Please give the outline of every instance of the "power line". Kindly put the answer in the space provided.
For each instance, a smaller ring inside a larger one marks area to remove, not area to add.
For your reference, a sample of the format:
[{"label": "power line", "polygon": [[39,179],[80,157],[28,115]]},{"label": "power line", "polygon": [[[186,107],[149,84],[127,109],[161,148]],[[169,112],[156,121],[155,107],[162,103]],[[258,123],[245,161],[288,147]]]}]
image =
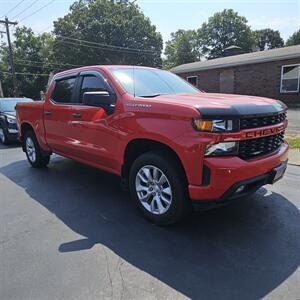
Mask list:
[{"label": "power line", "polygon": [[[53,26],[53,24],[52,24],[48,26],[41,30],[42,31],[37,32],[37,34],[41,34],[45,32],[45,31]],[[85,8],[86,8],[86,6],[82,6],[82,7],[78,9],[81,10]],[[136,1],[138,0],[134,0]]]},{"label": "power line", "polygon": [[45,33],[45,31],[53,26],[52,24],[48,26],[42,30],[36,33],[39,35],[43,33]]},{"label": "power line", "polygon": [[133,48],[122,46],[118,46],[106,44],[95,42],[90,41],[86,40],[72,38],[68,37],[64,37],[64,39],[68,39],[69,40],[83,42],[88,44],[100,46],[104,47],[113,48],[121,50],[127,50],[141,52],[158,53],[159,53],[159,51],[153,50],[147,50],[135,48]]},{"label": "power line", "polygon": [[[119,46],[101,43],[85,40],[72,38],[72,36],[88,29],[89,29],[90,26],[85,27],[80,30],[75,31],[74,33],[68,36],[60,36],[56,38],[61,39],[55,42],[58,43],[62,43],[74,45],[77,45],[85,47],[96,48],[95,46],[89,46],[84,44],[96,45],[101,47],[97,47],[97,48],[105,51],[106,50],[120,52],[135,53],[133,52],[140,53],[145,53],[160,54],[161,51],[155,50],[147,50],[122,46]],[[105,15],[105,19],[109,18],[114,15],[129,8],[128,7],[128,6],[121,8],[106,16]],[[67,40],[83,42],[80,44],[76,43],[77,44],[68,41],[64,41]],[[53,0],[48,3],[44,6],[47,6],[56,0]],[[128,3],[131,5],[133,4],[138,0],[133,0],[134,1]],[[26,17],[22,19],[21,20],[21,21],[25,19]],[[81,8],[81,9],[85,8],[85,6]],[[52,26],[48,26],[47,28],[51,27]],[[37,11],[33,13],[33,14],[37,12]],[[40,33],[43,32],[42,30]],[[116,50],[111,50],[114,49]]]},{"label": "power line", "polygon": [[[89,25],[84,28],[77,30],[72,34],[68,36],[57,36],[57,38],[61,40],[56,41],[57,44],[62,43],[80,46],[93,48],[97,48],[105,51],[106,50],[114,51],[118,52],[137,53],[159,54],[162,52],[158,50],[149,50],[134,48],[127,47],[123,46],[119,46],[101,43],[86,40],[73,38],[71,37],[79,33],[87,30],[90,29],[91,25]],[[111,17],[116,14],[129,8],[128,6],[121,8],[106,16],[101,20],[106,19]],[[67,40],[82,42],[80,44],[68,41],[64,41]],[[134,0],[128,3],[132,5],[138,0]],[[90,46],[91,45],[101,46],[100,47]],[[85,45],[88,44],[90,45]]]},{"label": "power line", "polygon": [[[127,6],[125,7],[123,7],[117,10],[106,16],[102,19],[102,21],[111,17],[118,13],[120,13],[128,9],[129,7]],[[91,25],[89,25],[85,28],[83,28],[79,30],[75,30],[75,32],[68,36],[69,38],[74,36],[74,35],[78,34],[78,32],[86,31],[88,28],[89,30]],[[128,3],[129,5],[133,5],[137,0],[134,0]],[[63,38],[68,38],[64,36],[60,36],[60,38],[65,39]],[[83,6],[81,9],[85,8],[87,6]]]},{"label": "power line", "polygon": [[33,2],[23,9],[23,10],[13,17],[15,19],[16,18],[25,12],[32,7],[35,3],[39,1],[40,0],[34,0]]},{"label": "power line", "polygon": [[[144,53],[145,50],[139,49],[134,49],[133,47],[133,50],[119,49],[107,48],[107,47],[111,46],[109,45],[108,44],[106,48],[104,47],[92,45],[82,44],[69,41],[63,41],[62,43],[78,46],[86,47],[103,50],[103,51],[107,51],[122,52],[134,54],[140,53]],[[145,55],[153,55],[153,53],[147,53],[146,51]],[[158,53],[159,53],[159,51],[155,52]],[[129,47],[128,49],[130,49]]]},{"label": "power line", "polygon": [[[41,76],[45,77],[46,75],[47,77],[51,74],[49,73],[50,74],[42,73],[35,73],[21,72],[17,72],[14,74],[19,75],[34,76]],[[12,75],[8,70],[6,71],[4,71],[0,70],[0,73]]]},{"label": "power line", "polygon": [[23,21],[28,18],[37,13],[51,4],[55,1],[57,0],[53,0],[47,3],[43,6],[38,9],[32,13],[26,16],[19,21]]},{"label": "power line", "polygon": [[19,2],[12,8],[8,11],[2,16],[1,17],[2,19],[5,15],[6,16],[19,6],[21,4],[26,0],[22,0]]},{"label": "power line", "polygon": [[79,65],[64,63],[54,63],[43,61],[36,61],[28,60],[20,59],[15,60],[18,62],[20,61],[22,62],[26,62],[38,64],[43,64],[57,66],[65,66],[80,67],[84,65]]},{"label": "power line", "polygon": [[45,69],[52,68],[49,66],[45,66],[39,65],[41,66],[28,64],[20,63],[15,63],[15,65],[29,67],[38,68]]}]

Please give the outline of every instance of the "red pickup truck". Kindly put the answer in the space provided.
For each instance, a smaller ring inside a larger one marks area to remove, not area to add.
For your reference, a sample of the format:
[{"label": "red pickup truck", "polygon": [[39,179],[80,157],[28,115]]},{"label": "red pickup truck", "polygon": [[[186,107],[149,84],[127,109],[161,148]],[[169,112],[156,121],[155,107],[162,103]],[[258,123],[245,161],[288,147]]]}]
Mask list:
[{"label": "red pickup truck", "polygon": [[55,153],[121,176],[123,184],[129,187],[131,195],[144,215],[153,222],[159,224],[169,224],[180,220],[194,204],[221,205],[254,192],[263,185],[273,183],[282,177],[286,169],[288,146],[284,139],[284,132],[287,125],[285,105],[277,100],[247,96],[203,93],[177,76],[167,71],[144,67],[122,66],[91,66],[66,71],[55,75],[50,85],[44,102],[22,103],[17,105],[17,121],[20,139],[28,160],[33,167],[45,167],[49,162],[51,153]]}]

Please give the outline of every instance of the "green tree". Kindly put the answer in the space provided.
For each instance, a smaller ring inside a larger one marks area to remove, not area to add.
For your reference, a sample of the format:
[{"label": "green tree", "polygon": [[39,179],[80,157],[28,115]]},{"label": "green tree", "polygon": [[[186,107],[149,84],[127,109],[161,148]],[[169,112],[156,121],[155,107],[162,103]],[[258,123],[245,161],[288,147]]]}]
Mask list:
[{"label": "green tree", "polygon": [[[72,5],[68,14],[54,22],[55,45],[53,49],[56,60],[72,64],[88,65],[95,64],[141,64],[151,66],[161,66],[162,39],[161,34],[156,31],[156,27],[146,18],[137,5],[128,2],[124,0],[111,1],[109,0],[79,0]],[[83,42],[78,40],[84,40],[89,42]]]},{"label": "green tree", "polygon": [[300,43],[300,30],[298,30],[289,37],[286,43],[286,46],[299,45]]},{"label": "green tree", "polygon": [[171,68],[178,65],[192,62],[196,61],[200,59],[200,53],[197,47],[198,43],[196,31],[192,30],[188,30],[186,31],[181,29],[171,34],[171,40],[167,41],[165,51],[164,53],[166,57],[163,62],[165,68]]},{"label": "green tree", "polygon": [[[45,89],[48,79],[49,78],[43,74],[49,74],[52,68],[48,63],[51,57],[52,39],[50,34],[43,34],[39,36],[35,36],[32,30],[26,27],[18,27],[14,35],[13,49],[17,84],[17,94],[36,99],[40,99],[40,91]],[[5,96],[12,96],[12,78],[10,73],[8,50],[8,46],[3,43],[0,52],[0,70],[2,83]]]},{"label": "green tree", "polygon": [[207,23],[205,22],[198,31],[199,36],[201,37],[203,46],[202,50],[205,55],[209,58],[215,58],[219,57],[223,55],[224,49],[232,45],[239,46],[245,52],[250,52],[255,43],[253,35],[251,30],[247,23],[248,22],[246,18],[238,15],[238,13],[231,9],[226,9],[221,12],[215,13],[213,16],[209,18]]},{"label": "green tree", "polygon": [[268,28],[268,29],[257,30],[253,32],[255,40],[256,45],[260,50],[261,51],[270,49],[279,48],[284,46],[284,41],[281,37],[279,31],[275,30],[277,31]]}]

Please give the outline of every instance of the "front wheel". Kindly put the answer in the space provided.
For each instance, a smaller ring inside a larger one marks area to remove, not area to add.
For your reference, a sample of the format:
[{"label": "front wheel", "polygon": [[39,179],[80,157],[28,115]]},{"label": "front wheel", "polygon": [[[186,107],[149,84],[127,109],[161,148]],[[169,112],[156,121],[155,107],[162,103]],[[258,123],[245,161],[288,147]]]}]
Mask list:
[{"label": "front wheel", "polygon": [[136,159],[132,166],[130,171],[129,182],[131,195],[146,218],[159,225],[167,225],[178,222],[180,220],[186,215],[190,207],[190,201],[188,197],[187,187],[187,183],[184,172],[177,159],[173,158],[170,154],[164,151],[157,152],[149,152],[142,155]]},{"label": "front wheel", "polygon": [[43,152],[40,147],[37,140],[35,135],[32,131],[28,131],[25,135],[24,140],[24,147],[27,158],[32,167],[36,168],[40,168],[45,167],[47,166],[50,160],[50,154],[44,153]]}]

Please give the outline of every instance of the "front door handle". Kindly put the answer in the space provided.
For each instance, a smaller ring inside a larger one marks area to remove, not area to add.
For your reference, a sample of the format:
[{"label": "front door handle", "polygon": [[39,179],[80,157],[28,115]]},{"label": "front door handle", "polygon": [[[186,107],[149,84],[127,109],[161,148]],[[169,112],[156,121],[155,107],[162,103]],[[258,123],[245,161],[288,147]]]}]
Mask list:
[{"label": "front door handle", "polygon": [[45,116],[49,116],[52,115],[52,112],[48,111],[45,111],[44,114]]},{"label": "front door handle", "polygon": [[73,113],[72,116],[74,117],[78,117],[76,118],[81,117],[81,114],[79,113]]}]

